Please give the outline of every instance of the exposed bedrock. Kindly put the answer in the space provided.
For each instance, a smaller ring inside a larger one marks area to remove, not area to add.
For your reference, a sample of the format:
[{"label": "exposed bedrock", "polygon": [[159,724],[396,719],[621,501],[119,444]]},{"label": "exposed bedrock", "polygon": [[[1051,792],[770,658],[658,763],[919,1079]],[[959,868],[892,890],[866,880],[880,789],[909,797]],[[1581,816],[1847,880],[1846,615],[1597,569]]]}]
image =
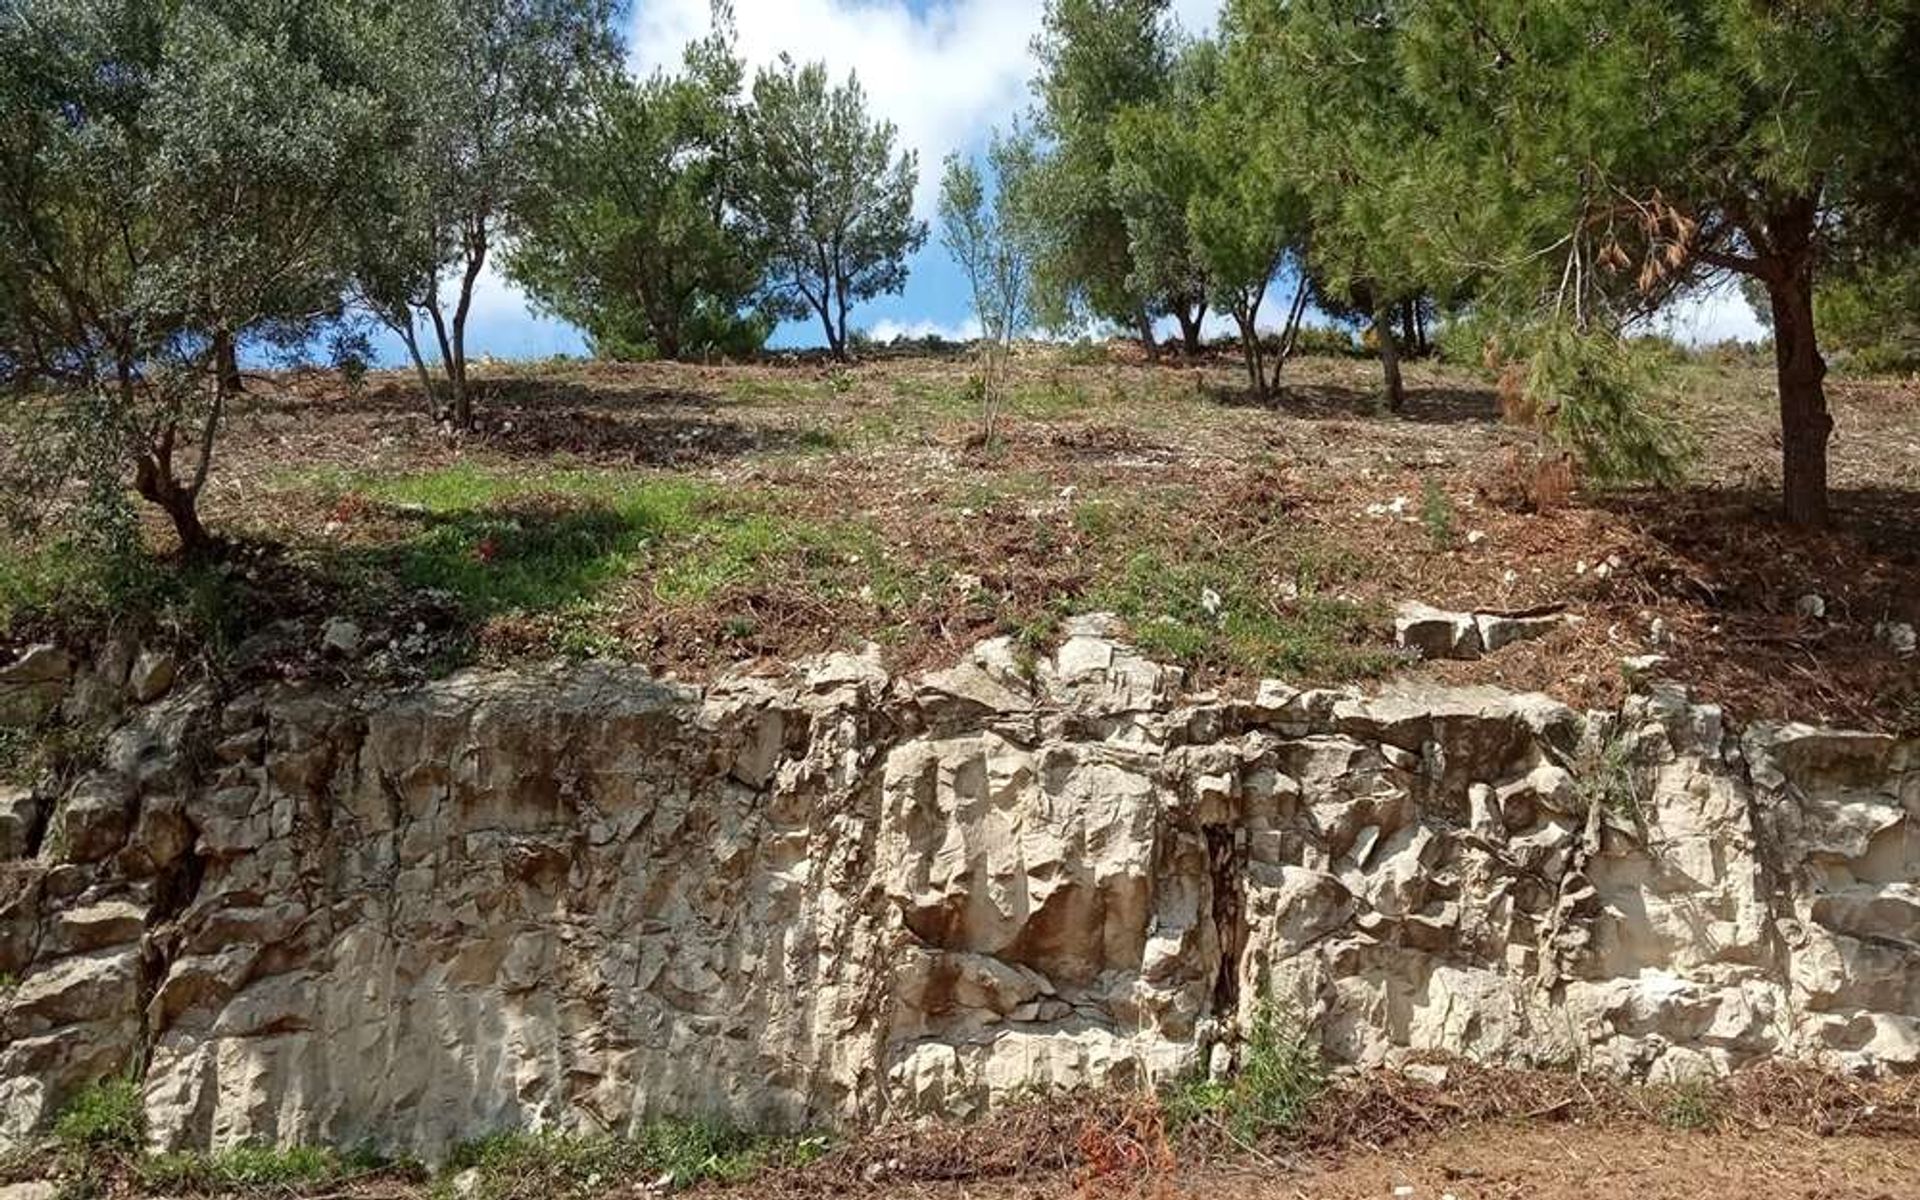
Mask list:
[{"label": "exposed bedrock", "polygon": [[695,690],[608,665],[462,675],[406,693],[361,694],[280,686],[219,700],[186,686],[128,711],[95,769],[60,796],[0,795],[0,1139],[26,1136],[90,1079],[138,1071],[157,1146],[371,1142],[435,1157],[459,1139],[519,1126],[618,1132],[659,1113],[714,1114],[789,1129],[927,1112],[964,1115],[1016,1094],[1164,1079],[1228,1057],[1260,1002],[1312,1024],[1332,1060],[1370,1065],[1433,1049],[1505,1064],[1565,1064],[1652,1078],[1697,1076],[1783,1055],[1851,1070],[1899,1069],[1920,1061],[1920,744],[1788,725],[1728,730],[1717,711],[1658,685],[1616,714],[1578,714],[1547,698],[1487,691],[1299,692],[1270,683],[1252,703],[1198,695],[1088,621],[1039,665],[992,641],[950,671],[906,680],[847,654]]}]

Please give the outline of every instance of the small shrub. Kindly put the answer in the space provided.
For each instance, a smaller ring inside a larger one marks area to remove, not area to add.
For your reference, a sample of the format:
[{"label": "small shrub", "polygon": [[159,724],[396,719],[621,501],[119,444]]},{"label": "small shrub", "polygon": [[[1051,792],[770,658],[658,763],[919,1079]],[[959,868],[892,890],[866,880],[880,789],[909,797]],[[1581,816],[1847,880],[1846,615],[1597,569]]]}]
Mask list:
[{"label": "small shrub", "polygon": [[1451,500],[1436,479],[1430,476],[1423,481],[1420,517],[1436,551],[1446,551],[1455,545],[1457,537],[1455,511]]},{"label": "small shrub", "polygon": [[1573,773],[1576,792],[1583,811],[1596,807],[1637,823],[1640,818],[1639,796],[1631,742],[1617,732],[1602,737],[1591,738],[1583,744],[1575,761]]},{"label": "small shrub", "polygon": [[1176,1133],[1202,1123],[1213,1123],[1227,1131],[1238,1142],[1249,1147],[1270,1137],[1298,1130],[1327,1086],[1327,1072],[1305,1023],[1282,1012],[1270,1000],[1262,999],[1257,1006],[1238,1072],[1227,1081],[1197,1080],[1172,1090],[1165,1099],[1168,1120]]},{"label": "small shrub", "polygon": [[140,1090],[136,1080],[120,1078],[89,1085],[76,1094],[61,1111],[54,1124],[54,1136],[63,1148],[81,1154],[116,1153],[136,1153],[141,1149],[145,1135],[145,1118]]},{"label": "small shrub", "polygon": [[1659,1118],[1662,1124],[1673,1130],[1692,1131],[1705,1130],[1717,1124],[1719,1119],[1720,1097],[1713,1085],[1706,1080],[1693,1080],[1674,1085],[1666,1090],[1660,1101]]}]

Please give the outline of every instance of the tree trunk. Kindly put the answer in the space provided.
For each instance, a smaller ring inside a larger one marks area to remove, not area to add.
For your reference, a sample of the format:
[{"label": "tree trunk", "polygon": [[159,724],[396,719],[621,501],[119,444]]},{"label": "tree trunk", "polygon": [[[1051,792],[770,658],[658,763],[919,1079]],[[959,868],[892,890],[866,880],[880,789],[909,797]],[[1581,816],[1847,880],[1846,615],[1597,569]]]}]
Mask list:
[{"label": "tree trunk", "polygon": [[1152,317],[1143,309],[1136,316],[1136,326],[1144,348],[1150,362],[1156,363],[1160,362],[1160,349],[1154,333]]},{"label": "tree trunk", "polygon": [[1402,344],[1409,353],[1419,354],[1419,343],[1416,314],[1418,301],[1414,299],[1408,299],[1402,302]]},{"label": "tree trunk", "polygon": [[454,421],[463,430],[471,428],[473,423],[473,409],[466,374],[465,329],[471,306],[474,286],[485,261],[486,245],[483,237],[469,253],[468,260],[462,279],[460,296],[453,319],[452,336],[452,355],[448,365],[453,387]]},{"label": "tree trunk", "polygon": [[175,431],[170,425],[162,434],[158,445],[141,455],[136,465],[135,490],[143,498],[161,508],[171,520],[181,546],[182,558],[189,560],[202,560],[211,556],[216,544],[199,517],[197,511],[197,489],[186,486],[174,477],[172,466],[172,447]]},{"label": "tree trunk", "polygon": [[1183,355],[1190,359],[1199,356],[1203,349],[1202,338],[1202,326],[1206,305],[1202,302],[1190,308],[1184,303],[1177,304],[1174,310],[1181,332]]},{"label": "tree trunk", "polygon": [[1827,446],[1833,427],[1824,392],[1825,363],[1817,344],[1813,310],[1813,280],[1810,264],[1803,259],[1798,265],[1783,269],[1767,280],[1772,313],[1781,419],[1784,505],[1787,519],[1795,525],[1814,526],[1825,524],[1829,516]]},{"label": "tree trunk", "polygon": [[1383,369],[1388,408],[1397,413],[1403,408],[1405,400],[1404,385],[1401,371],[1400,350],[1392,327],[1393,323],[1388,312],[1383,311],[1375,318],[1375,330],[1378,343],[1378,351]]},{"label": "tree trunk", "polygon": [[421,352],[418,337],[413,328],[411,320],[392,325],[403,341],[422,387],[430,419],[438,419],[439,407],[436,389]]},{"label": "tree trunk", "polygon": [[[429,297],[426,307],[433,325],[442,360],[442,370],[448,379],[450,390],[456,393],[455,404],[458,404],[459,381],[453,368],[453,348],[449,339],[447,326],[437,296]],[[437,419],[449,419],[452,415],[450,410],[442,409],[435,414]]]},{"label": "tree trunk", "polygon": [[1264,358],[1256,327],[1256,319],[1253,314],[1235,312],[1235,318],[1239,329],[1244,359],[1255,399],[1264,404],[1270,397],[1265,368]]},{"label": "tree trunk", "polygon": [[235,340],[231,334],[223,332],[214,335],[213,346],[218,386],[228,394],[236,394],[243,390],[243,381],[238,364]]}]

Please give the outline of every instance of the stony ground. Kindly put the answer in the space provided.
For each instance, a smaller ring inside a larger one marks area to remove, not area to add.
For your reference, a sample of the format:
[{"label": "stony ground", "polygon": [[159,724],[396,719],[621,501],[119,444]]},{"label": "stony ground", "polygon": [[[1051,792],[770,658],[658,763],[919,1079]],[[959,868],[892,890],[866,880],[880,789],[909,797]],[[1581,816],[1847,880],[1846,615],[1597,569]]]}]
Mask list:
[{"label": "stony ground", "polygon": [[[1896,380],[1834,379],[1836,529],[1807,535],[1774,519],[1778,451],[1770,369],[1758,362],[1693,362],[1673,370],[1674,403],[1702,450],[1685,487],[1665,492],[1567,487],[1528,433],[1502,423],[1493,377],[1477,369],[1416,363],[1406,412],[1383,411],[1373,362],[1334,357],[1297,360],[1273,405],[1252,405],[1229,358],[1155,366],[1084,346],[1024,354],[989,443],[961,356],[881,357],[850,369],[802,359],[749,367],[480,364],[482,429],[457,440],[434,430],[407,375],[378,373],[349,388],[332,374],[258,379],[232,426],[206,507],[212,525],[241,543],[226,577],[191,591],[180,627],[214,625],[216,651],[280,672],[432,673],[464,661],[564,654],[617,654],[687,678],[873,638],[897,667],[944,661],[985,635],[1006,631],[1042,647],[1068,612],[1116,610],[1146,647],[1190,666],[1200,683],[1239,688],[1264,674],[1320,683],[1415,673],[1547,690],[1580,704],[1618,699],[1622,657],[1663,652],[1670,671],[1741,713],[1920,728],[1920,666],[1890,652],[1875,630],[1920,617],[1920,385]],[[1564,605],[1582,624],[1475,664],[1412,664],[1393,652],[1391,614],[1401,600],[1501,611]],[[353,625],[351,666],[248,639],[269,623],[313,651],[334,619]],[[11,641],[39,631],[30,605],[15,601]]]}]

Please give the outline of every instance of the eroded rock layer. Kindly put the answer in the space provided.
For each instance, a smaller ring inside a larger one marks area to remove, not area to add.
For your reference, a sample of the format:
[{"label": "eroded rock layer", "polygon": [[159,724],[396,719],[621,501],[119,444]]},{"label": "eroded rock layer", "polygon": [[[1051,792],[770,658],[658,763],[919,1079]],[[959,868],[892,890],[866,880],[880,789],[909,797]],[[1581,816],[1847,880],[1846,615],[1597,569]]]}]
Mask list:
[{"label": "eroded rock layer", "polygon": [[154,1139],[162,1147],[369,1142],[434,1156],[462,1138],[523,1126],[620,1131],[658,1113],[722,1114],[753,1125],[798,1128],[925,1112],[964,1114],[1012,1095],[1158,1079],[1228,1063],[1259,1002],[1312,1024],[1331,1059],[1368,1065],[1431,1049],[1511,1064],[1566,1064],[1657,1077],[1726,1071],[1771,1055],[1818,1059],[1849,1070],[1920,1062],[1920,745],[1887,737],[1768,726],[1730,732],[1715,710],[1658,687],[1617,714],[1577,714],[1546,698],[1493,692],[1301,693],[1270,683],[1252,703],[1183,694],[1180,680],[1083,621],[1054,657],[1034,665],[992,641],[950,672],[892,679],[871,660],[835,655],[779,679],[741,678],[696,691],[608,665],[457,677],[407,693],[360,696],[282,686],[217,702],[191,689],[136,708],[109,738],[103,764],[1,844],[0,1139],[25,1136],[89,1079],[138,1072]]}]

